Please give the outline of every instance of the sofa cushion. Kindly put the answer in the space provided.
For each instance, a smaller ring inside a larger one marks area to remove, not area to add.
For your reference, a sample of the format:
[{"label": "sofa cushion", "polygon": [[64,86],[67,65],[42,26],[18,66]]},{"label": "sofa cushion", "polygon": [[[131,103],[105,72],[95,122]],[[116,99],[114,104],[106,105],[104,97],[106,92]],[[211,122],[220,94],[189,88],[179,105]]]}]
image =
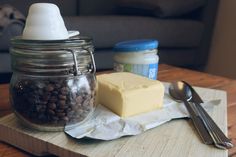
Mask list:
[{"label": "sofa cushion", "polygon": [[64,18],[66,26],[70,30],[79,30],[82,35],[90,36],[93,38],[94,42],[96,48],[112,48],[116,43],[121,41],[128,40],[148,38],[153,38],[158,40],[160,44],[160,47],[172,48],[177,47],[198,47],[200,43],[203,33],[204,26],[201,22],[197,21],[190,20],[166,19],[162,19],[147,17],[125,16],[79,16],[77,17],[66,17]]},{"label": "sofa cushion", "polygon": [[190,67],[194,65],[195,66],[202,64],[202,59],[200,58],[196,58],[197,54],[199,51],[199,49],[197,48],[187,48],[181,49],[183,48],[171,49],[167,49],[163,48],[165,49],[160,49],[159,53],[158,54],[160,59],[160,63],[163,63],[172,65],[177,66]]},{"label": "sofa cushion", "polygon": [[118,5],[122,7],[126,7],[134,9],[138,9],[145,10],[151,12],[155,15],[161,17],[166,17],[179,16],[190,12],[202,6],[206,3],[206,0],[117,0]]},{"label": "sofa cushion", "polygon": [[[194,49],[190,48],[180,49],[182,48],[178,49],[160,49],[158,53],[160,59],[159,62],[162,63],[169,64],[177,66],[187,66],[195,64],[201,64],[201,62],[197,61],[195,57],[198,50],[197,48]],[[95,54],[94,54],[97,70],[108,69],[112,69],[113,67],[113,61],[114,53],[112,50],[104,49],[95,49]]]},{"label": "sofa cushion", "polygon": [[0,5],[7,4],[9,4],[13,6],[23,13],[25,15],[29,14],[28,13],[28,10],[31,4],[36,3],[53,3],[57,5],[60,9],[61,14],[65,16],[77,15],[77,1],[79,0],[65,0],[67,1],[59,0],[1,0],[0,3]]}]

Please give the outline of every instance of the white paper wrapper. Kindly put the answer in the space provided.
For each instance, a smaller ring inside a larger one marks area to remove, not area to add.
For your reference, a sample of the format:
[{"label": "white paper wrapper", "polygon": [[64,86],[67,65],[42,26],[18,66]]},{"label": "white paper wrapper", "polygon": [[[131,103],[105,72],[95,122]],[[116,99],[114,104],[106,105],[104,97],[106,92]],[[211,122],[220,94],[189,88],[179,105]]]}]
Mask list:
[{"label": "white paper wrapper", "polygon": [[[123,136],[132,135],[136,135],[141,133],[149,129],[156,127],[169,121],[173,119],[181,118],[185,118],[189,116],[187,111],[185,108],[184,104],[176,102],[170,97],[168,93],[165,93],[164,100],[164,104],[162,109],[155,110],[150,112],[141,114],[124,119],[120,117],[101,105],[98,106],[95,111],[94,116],[91,120],[87,121],[82,125],[72,129],[68,130],[65,127],[65,132],[72,137],[78,139],[86,137],[94,139],[107,140],[111,140],[119,138]],[[201,105],[210,113],[214,107],[214,105],[218,105],[220,102],[220,100],[212,100]],[[169,90],[164,90],[167,91]]]}]

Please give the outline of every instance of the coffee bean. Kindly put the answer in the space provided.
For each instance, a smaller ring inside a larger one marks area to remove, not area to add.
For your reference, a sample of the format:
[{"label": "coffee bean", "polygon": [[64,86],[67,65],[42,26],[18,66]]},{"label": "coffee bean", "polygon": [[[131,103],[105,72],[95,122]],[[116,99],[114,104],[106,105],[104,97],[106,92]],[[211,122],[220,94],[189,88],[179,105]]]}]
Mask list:
[{"label": "coffee bean", "polygon": [[55,111],[58,113],[63,113],[64,111],[64,110],[59,108]]},{"label": "coffee bean", "polygon": [[86,107],[87,106],[89,106],[90,100],[86,99],[85,99],[82,105]]},{"label": "coffee bean", "polygon": [[72,111],[68,111],[67,116],[69,117],[73,117],[75,113],[75,111],[71,110]]},{"label": "coffee bean", "polygon": [[74,92],[72,93],[71,94],[70,100],[71,99],[72,100],[76,99],[76,95],[77,96],[75,92]]},{"label": "coffee bean", "polygon": [[59,104],[60,106],[64,106],[66,103],[66,101],[64,100],[59,100]]},{"label": "coffee bean", "polygon": [[76,105],[76,101],[74,100],[72,100],[69,102],[70,106],[75,106]]},{"label": "coffee bean", "polygon": [[52,117],[53,121],[58,121],[60,119],[56,116],[54,116]]},{"label": "coffee bean", "polygon": [[44,91],[41,89],[39,89],[39,91],[38,89],[36,94],[40,95],[41,96],[45,95],[44,94]]},{"label": "coffee bean", "polygon": [[46,108],[42,105],[36,105],[36,110],[39,112],[44,112]]},{"label": "coffee bean", "polygon": [[49,102],[54,103],[57,101],[57,97],[55,96],[51,96],[49,100]]},{"label": "coffee bean", "polygon": [[58,83],[56,83],[54,86],[54,88],[58,89],[62,86]]},{"label": "coffee bean", "polygon": [[68,105],[61,105],[63,104],[59,105],[59,108],[64,110],[65,109],[69,108],[68,107]]},{"label": "coffee bean", "polygon": [[37,82],[35,85],[37,88],[42,89],[46,86],[45,85],[43,82]]},{"label": "coffee bean", "polygon": [[76,102],[77,104],[81,104],[83,100],[83,97],[81,96],[77,96],[76,98]]},{"label": "coffee bean", "polygon": [[77,111],[78,115],[81,115],[84,111],[85,110],[79,109]]},{"label": "coffee bean", "polygon": [[55,115],[55,112],[53,110],[49,109],[48,112],[50,115]]},{"label": "coffee bean", "polygon": [[67,109],[66,109],[67,114],[68,113],[72,110],[69,106]]},{"label": "coffee bean", "polygon": [[55,90],[51,92],[53,96],[57,96],[58,95],[58,91],[55,91]]},{"label": "coffee bean", "polygon": [[42,98],[43,101],[48,101],[50,97],[50,94],[47,94],[45,93]]},{"label": "coffee bean", "polygon": [[62,87],[60,91],[62,95],[64,95],[68,94],[69,89],[67,88],[69,87]]},{"label": "coffee bean", "polygon": [[50,92],[54,90],[54,88],[52,84],[49,84],[48,86],[47,84],[46,91]]},{"label": "coffee bean", "polygon": [[48,101],[40,101],[39,104],[41,105],[46,106],[47,102]]},{"label": "coffee bean", "polygon": [[66,96],[65,95],[61,95],[61,93],[58,97],[60,98],[58,99],[65,100],[66,100]]},{"label": "coffee bean", "polygon": [[67,117],[63,117],[63,120],[67,122],[69,121],[69,118]]},{"label": "coffee bean", "polygon": [[63,117],[67,114],[59,112],[55,114],[59,115],[57,116],[59,117]]},{"label": "coffee bean", "polygon": [[54,103],[50,103],[49,102],[48,107],[53,110],[56,109],[56,104]]}]

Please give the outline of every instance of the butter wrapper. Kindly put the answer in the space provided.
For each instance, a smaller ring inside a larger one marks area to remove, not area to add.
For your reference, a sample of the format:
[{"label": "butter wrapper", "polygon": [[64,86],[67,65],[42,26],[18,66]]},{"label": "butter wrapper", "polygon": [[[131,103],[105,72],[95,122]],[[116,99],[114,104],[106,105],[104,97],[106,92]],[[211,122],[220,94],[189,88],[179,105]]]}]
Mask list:
[{"label": "butter wrapper", "polygon": [[[189,116],[187,111],[183,103],[176,102],[171,98],[167,92],[167,85],[165,84],[166,89],[165,92],[163,108],[159,109],[149,112],[126,118],[122,118],[112,112],[108,109],[101,105],[98,105],[92,118],[81,125],[70,130],[65,126],[65,133],[72,137],[76,139],[87,138],[105,140],[113,140],[122,137],[122,136],[135,135],[139,134],[153,128],[161,125],[175,119],[185,118]],[[202,104],[205,109],[209,112],[212,112],[214,105],[219,105],[221,100],[212,100]]]}]

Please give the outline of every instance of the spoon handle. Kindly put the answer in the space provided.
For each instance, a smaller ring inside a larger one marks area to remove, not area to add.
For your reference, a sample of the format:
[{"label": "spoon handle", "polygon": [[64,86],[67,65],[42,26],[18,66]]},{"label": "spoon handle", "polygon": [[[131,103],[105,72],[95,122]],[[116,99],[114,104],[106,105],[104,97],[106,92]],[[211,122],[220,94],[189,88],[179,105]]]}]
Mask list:
[{"label": "spoon handle", "polygon": [[222,149],[231,148],[233,147],[233,143],[232,145],[230,138],[229,140],[217,125],[214,121],[209,115],[203,108],[200,104],[194,103],[196,107],[199,112],[202,119],[208,131],[214,142],[215,146]]},{"label": "spoon handle", "polygon": [[184,100],[184,102],[185,106],[189,113],[189,114],[194,126],[196,129],[203,142],[203,143],[208,144],[213,144],[213,141],[211,137],[208,132],[208,131],[205,127],[202,121],[201,117],[198,116],[195,112],[191,105],[190,105],[188,101]]}]

